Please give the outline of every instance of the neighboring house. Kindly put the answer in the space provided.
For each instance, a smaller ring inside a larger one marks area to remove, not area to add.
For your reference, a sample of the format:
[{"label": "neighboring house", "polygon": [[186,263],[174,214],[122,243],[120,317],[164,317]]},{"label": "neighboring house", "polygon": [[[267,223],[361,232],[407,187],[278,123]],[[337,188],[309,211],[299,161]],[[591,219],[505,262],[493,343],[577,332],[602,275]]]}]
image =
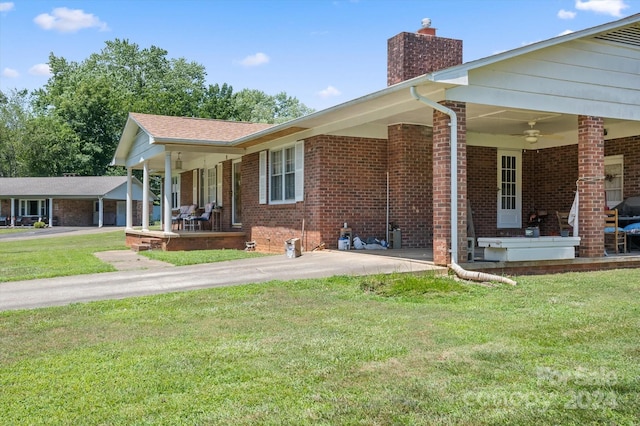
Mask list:
[{"label": "neighboring house", "polygon": [[[96,226],[111,225],[124,226],[126,222],[127,176],[75,177],[46,177],[0,178],[0,218],[4,219],[0,224],[29,225],[39,220],[43,220],[50,226]],[[135,178],[131,178],[132,220],[133,224],[141,224],[143,191],[143,184]],[[154,198],[153,194],[149,194],[149,201],[152,202]]]},{"label": "neighboring house", "polygon": [[281,251],[284,240],[299,236],[307,251],[323,243],[335,248],[345,221],[356,236],[385,238],[391,223],[401,230],[402,248],[432,248],[436,265],[467,257],[467,206],[472,212],[476,237],[523,235],[531,214],[541,214],[540,231],[544,236],[558,233],[554,211],[570,211],[576,190],[580,194],[579,213],[580,257],[599,257],[604,254],[603,207],[640,193],[640,14],[462,64],[462,41],[436,36],[434,28],[423,28],[415,33],[400,33],[388,41],[388,87],[352,101],[276,126],[138,114],[130,113],[112,164],[145,170],[145,180],[151,173],[164,176],[163,214],[165,235],[171,235],[171,209],[184,204],[213,202],[222,207],[222,231],[240,230],[262,251]]}]

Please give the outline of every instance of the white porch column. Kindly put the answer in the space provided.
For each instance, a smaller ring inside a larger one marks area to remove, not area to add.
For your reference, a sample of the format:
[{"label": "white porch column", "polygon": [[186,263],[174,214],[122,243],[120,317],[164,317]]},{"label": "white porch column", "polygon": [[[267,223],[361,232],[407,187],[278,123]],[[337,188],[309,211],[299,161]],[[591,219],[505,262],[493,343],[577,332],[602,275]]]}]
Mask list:
[{"label": "white porch column", "polygon": [[48,225],[49,227],[53,227],[53,198],[50,198],[49,201],[49,210],[48,215],[49,221]]},{"label": "white porch column", "polygon": [[172,181],[171,158],[171,152],[165,152],[165,179],[164,183],[163,206],[163,231],[166,233],[170,233],[172,230],[171,200],[171,185]]},{"label": "white porch column", "polygon": [[143,162],[143,182],[142,221],[142,232],[149,232],[149,174],[148,161]]},{"label": "white porch column", "polygon": [[15,227],[15,199],[13,198],[11,198],[11,219],[11,226],[14,227]]},{"label": "white porch column", "polygon": [[98,216],[99,214],[98,221],[98,226],[99,228],[103,227],[103,211],[104,213],[103,204],[103,198],[101,197],[99,197],[98,202]]},{"label": "white porch column", "polygon": [[133,227],[133,214],[132,210],[133,206],[132,201],[132,169],[129,167],[127,167],[127,183],[126,206],[126,229],[130,231]]}]

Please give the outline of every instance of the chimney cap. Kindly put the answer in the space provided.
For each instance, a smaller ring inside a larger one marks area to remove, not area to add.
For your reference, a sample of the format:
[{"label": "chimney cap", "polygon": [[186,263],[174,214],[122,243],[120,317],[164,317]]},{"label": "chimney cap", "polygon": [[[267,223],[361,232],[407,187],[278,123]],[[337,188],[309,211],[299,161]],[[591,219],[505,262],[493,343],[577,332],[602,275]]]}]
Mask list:
[{"label": "chimney cap", "polygon": [[431,26],[431,19],[429,18],[423,18],[421,21],[421,28],[430,28]]}]

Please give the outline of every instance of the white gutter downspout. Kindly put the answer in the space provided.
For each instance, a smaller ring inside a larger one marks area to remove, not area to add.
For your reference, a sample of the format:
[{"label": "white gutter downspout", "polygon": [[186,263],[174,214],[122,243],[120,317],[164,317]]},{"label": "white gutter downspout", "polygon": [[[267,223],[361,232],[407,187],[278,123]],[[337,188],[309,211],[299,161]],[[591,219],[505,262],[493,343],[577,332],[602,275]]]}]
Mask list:
[{"label": "white gutter downspout", "polygon": [[411,86],[410,90],[413,97],[431,107],[449,116],[451,120],[449,124],[450,128],[450,138],[451,162],[450,166],[451,178],[450,192],[451,202],[451,258],[453,263],[458,263],[458,228],[457,215],[458,211],[457,200],[457,126],[457,116],[454,111],[418,94],[415,86]]},{"label": "white gutter downspout", "polygon": [[411,86],[410,90],[413,97],[431,107],[449,116],[451,120],[449,124],[451,128],[450,135],[451,163],[451,240],[451,263],[450,267],[460,278],[477,281],[496,281],[512,285],[516,285],[515,281],[505,277],[479,272],[465,270],[458,265],[458,230],[457,213],[458,209],[457,204],[457,123],[457,116],[454,111],[418,94],[415,86]]}]

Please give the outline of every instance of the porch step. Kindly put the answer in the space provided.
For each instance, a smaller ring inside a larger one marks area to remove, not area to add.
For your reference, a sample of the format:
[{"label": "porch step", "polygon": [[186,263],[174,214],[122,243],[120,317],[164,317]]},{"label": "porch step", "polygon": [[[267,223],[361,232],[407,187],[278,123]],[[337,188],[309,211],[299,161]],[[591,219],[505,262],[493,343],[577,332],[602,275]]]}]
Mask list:
[{"label": "porch step", "polygon": [[150,249],[161,249],[162,247],[162,239],[158,238],[150,237],[146,238],[142,238],[140,243],[149,245]]},{"label": "porch step", "polygon": [[136,252],[145,251],[151,250],[151,245],[147,243],[135,243],[131,245],[131,250]]}]

